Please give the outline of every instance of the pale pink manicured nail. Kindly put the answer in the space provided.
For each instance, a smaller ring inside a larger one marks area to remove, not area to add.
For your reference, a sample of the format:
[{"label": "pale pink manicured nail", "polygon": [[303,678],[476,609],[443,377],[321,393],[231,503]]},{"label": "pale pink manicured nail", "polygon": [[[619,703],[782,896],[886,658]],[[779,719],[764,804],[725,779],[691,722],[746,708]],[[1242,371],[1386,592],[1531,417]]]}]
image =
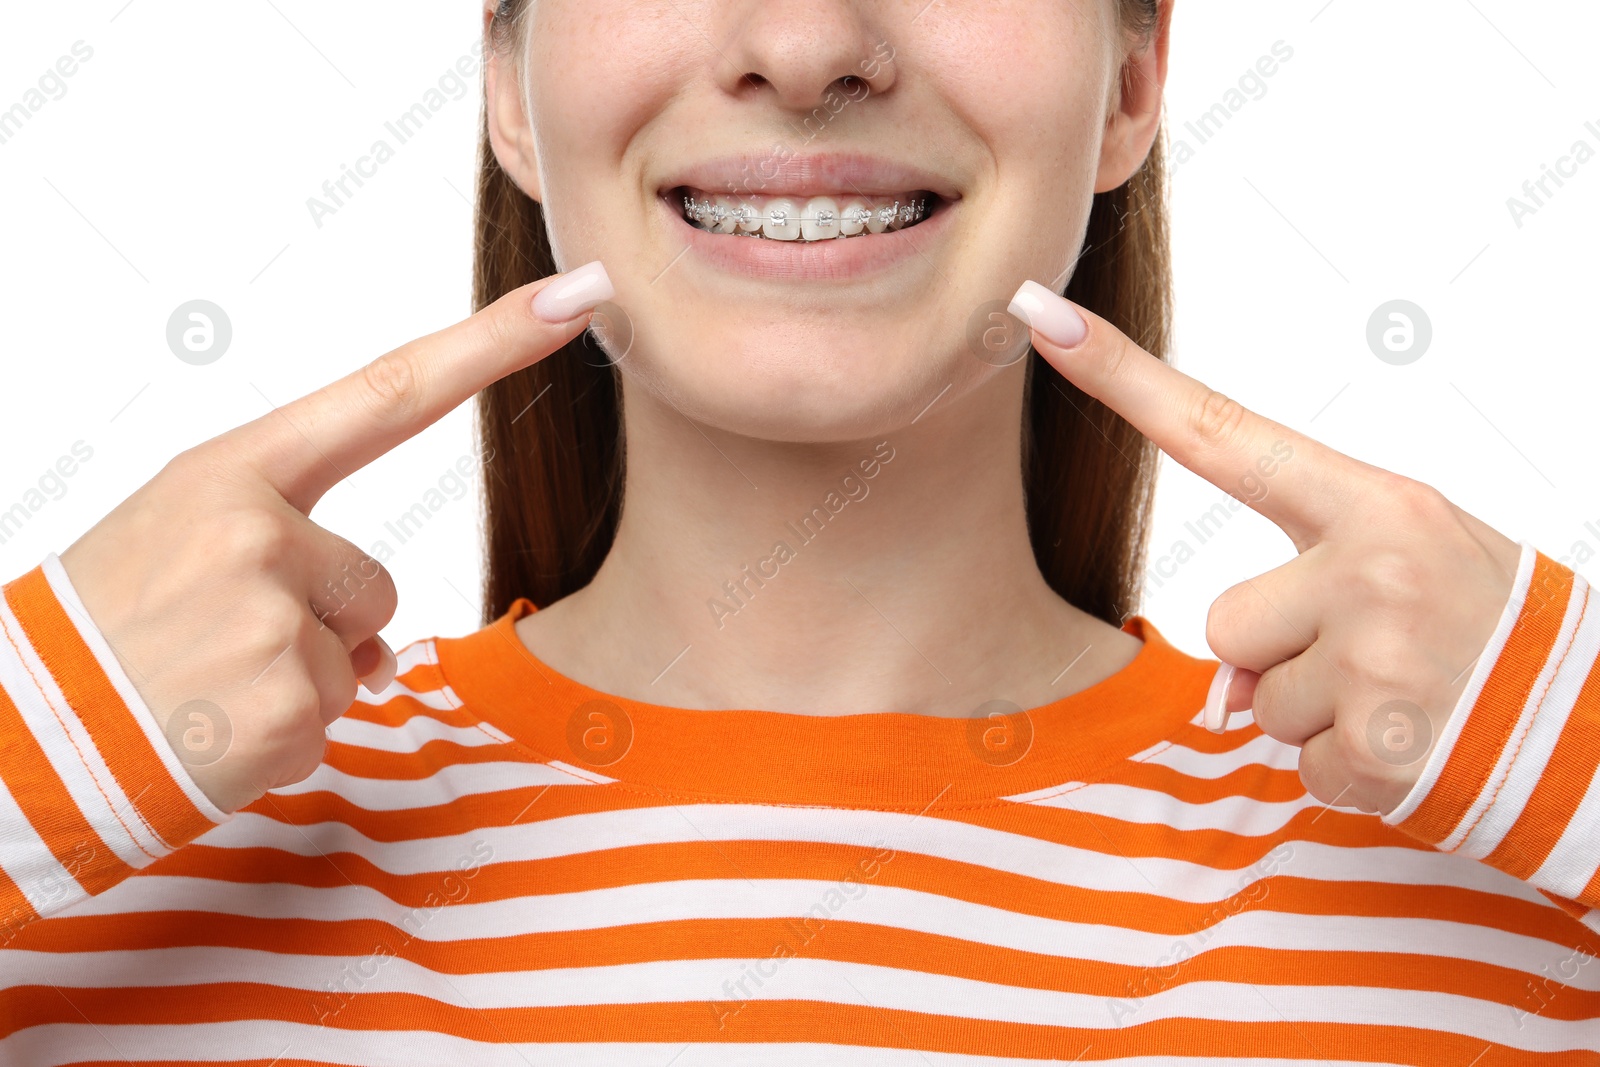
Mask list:
[{"label": "pale pink manicured nail", "polygon": [[575,269],[548,284],[534,296],[533,311],[537,317],[554,324],[564,323],[592,310],[600,303],[614,296],[614,288],[602,263],[596,260]]},{"label": "pale pink manicured nail", "polygon": [[1206,728],[1215,733],[1225,732],[1228,717],[1227,702],[1230,687],[1238,671],[1235,666],[1222,662],[1212,680],[1204,708],[1203,721]]},{"label": "pale pink manicured nail", "polygon": [[1008,308],[1009,312],[1050,341],[1063,348],[1073,348],[1083,341],[1087,333],[1087,324],[1073,304],[1037,282],[1028,279],[1019,287]]},{"label": "pale pink manicured nail", "polygon": [[380,658],[377,666],[360,682],[370,695],[376,695],[386,688],[394,679],[397,669],[397,659],[393,650],[380,635],[374,635],[380,651]]}]

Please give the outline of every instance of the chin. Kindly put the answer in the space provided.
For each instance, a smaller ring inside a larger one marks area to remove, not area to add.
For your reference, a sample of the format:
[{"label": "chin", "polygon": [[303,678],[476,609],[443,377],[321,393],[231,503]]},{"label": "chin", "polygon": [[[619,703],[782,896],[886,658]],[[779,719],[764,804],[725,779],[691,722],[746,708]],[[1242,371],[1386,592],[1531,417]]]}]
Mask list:
[{"label": "chin", "polygon": [[795,323],[783,328],[730,319],[688,336],[652,338],[642,329],[621,369],[641,387],[698,423],[756,439],[802,443],[849,441],[881,435],[906,427],[949,385],[939,402],[941,407],[978,381],[980,365],[958,352],[941,352],[927,344],[920,331],[900,323],[893,328],[865,331],[859,325]]}]

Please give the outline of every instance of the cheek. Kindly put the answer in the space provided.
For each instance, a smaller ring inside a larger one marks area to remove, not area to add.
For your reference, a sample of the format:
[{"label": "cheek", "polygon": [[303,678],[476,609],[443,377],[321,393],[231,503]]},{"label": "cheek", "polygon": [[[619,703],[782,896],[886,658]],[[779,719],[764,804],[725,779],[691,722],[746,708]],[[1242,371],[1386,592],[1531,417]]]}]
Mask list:
[{"label": "cheek", "polygon": [[927,40],[918,42],[919,57],[938,81],[943,102],[987,149],[994,167],[1007,182],[1028,180],[1046,186],[1076,185],[1081,173],[1093,171],[1105,119],[1112,66],[1108,17],[1109,0],[1022,0],[973,6],[972,11],[941,14]]},{"label": "cheek", "polygon": [[685,34],[683,17],[671,9],[619,0],[534,0],[534,23],[530,26],[528,116],[537,148],[547,219],[553,230],[572,225],[575,217],[599,215],[602,200],[616,195],[621,165],[630,148],[683,84],[683,65],[696,50]]}]

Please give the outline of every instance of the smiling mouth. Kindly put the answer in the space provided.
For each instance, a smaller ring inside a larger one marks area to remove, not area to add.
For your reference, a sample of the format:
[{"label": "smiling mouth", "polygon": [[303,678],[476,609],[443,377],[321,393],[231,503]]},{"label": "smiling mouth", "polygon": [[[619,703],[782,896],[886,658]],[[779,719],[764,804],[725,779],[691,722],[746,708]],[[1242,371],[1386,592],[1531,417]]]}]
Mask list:
[{"label": "smiling mouth", "polygon": [[938,209],[942,198],[927,190],[913,190],[897,196],[875,196],[822,194],[811,196],[729,196],[681,186],[669,191],[668,198],[678,204],[683,218],[692,225],[709,233],[803,243],[870,236],[915,227]]}]

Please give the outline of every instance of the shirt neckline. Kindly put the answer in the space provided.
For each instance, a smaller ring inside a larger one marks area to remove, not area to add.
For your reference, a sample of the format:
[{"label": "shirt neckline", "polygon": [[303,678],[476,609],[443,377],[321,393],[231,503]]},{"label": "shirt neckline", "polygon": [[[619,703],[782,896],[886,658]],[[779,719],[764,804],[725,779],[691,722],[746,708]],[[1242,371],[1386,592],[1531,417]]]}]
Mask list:
[{"label": "shirt neckline", "polygon": [[815,715],[747,709],[701,710],[659,705],[599,691],[550,667],[522,645],[515,622],[537,610],[531,599],[519,598],[494,622],[464,637],[434,639],[439,671],[468,714],[510,737],[542,761],[564,765],[582,777],[660,796],[764,803],[924,810],[933,803],[985,803],[1093,778],[1104,766],[1139,754],[1196,720],[1217,662],[1197,659],[1176,648],[1142,615],[1130,616],[1121,629],[1144,642],[1133,660],[1118,672],[1085,689],[1021,713],[970,719],[890,712],[843,715]]}]

